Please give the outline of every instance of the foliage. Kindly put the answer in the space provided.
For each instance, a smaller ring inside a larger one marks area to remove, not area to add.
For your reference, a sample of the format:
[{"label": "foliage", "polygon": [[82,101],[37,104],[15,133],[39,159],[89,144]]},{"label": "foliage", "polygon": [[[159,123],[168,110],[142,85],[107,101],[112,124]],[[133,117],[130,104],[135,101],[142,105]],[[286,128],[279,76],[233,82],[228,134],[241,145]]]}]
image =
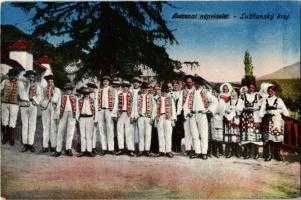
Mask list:
[{"label": "foliage", "polygon": [[[61,2],[19,3],[13,3],[13,6],[20,7],[25,11],[35,10],[35,14],[32,20],[35,29],[32,35],[38,38],[47,38],[49,35],[54,36],[61,36],[69,39],[63,42],[57,47],[57,51],[63,53],[70,60],[81,60],[85,68],[82,72],[100,76],[100,74],[118,74],[127,79],[137,74],[134,67],[140,64],[148,66],[156,72],[161,80],[171,79],[176,73],[172,70],[181,68],[181,63],[170,58],[166,51],[165,46],[168,43],[173,44],[177,42],[172,32],[167,26],[166,22],[162,17],[161,13],[164,5],[170,5],[166,2]],[[64,60],[65,64],[68,61]]]},{"label": "foliage", "polygon": [[253,75],[253,70],[252,57],[248,51],[246,51],[244,56],[245,74],[245,75],[241,82],[241,85],[246,86],[247,86],[251,83],[256,83],[256,79]]}]

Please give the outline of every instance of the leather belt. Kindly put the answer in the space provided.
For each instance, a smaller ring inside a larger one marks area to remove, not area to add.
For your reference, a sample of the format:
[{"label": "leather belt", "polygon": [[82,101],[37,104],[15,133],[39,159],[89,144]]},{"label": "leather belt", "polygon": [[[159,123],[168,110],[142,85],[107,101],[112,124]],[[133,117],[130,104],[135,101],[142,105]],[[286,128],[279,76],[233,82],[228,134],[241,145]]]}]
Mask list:
[{"label": "leather belt", "polygon": [[81,114],[80,113],[80,117],[86,118],[91,117],[93,117],[93,115]]}]

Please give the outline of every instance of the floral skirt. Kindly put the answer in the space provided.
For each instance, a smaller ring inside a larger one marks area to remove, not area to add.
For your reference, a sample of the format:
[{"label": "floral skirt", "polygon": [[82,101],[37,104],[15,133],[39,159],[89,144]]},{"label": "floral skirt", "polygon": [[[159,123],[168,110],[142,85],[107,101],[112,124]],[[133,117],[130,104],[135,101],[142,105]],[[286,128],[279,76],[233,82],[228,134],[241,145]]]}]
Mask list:
[{"label": "floral skirt", "polygon": [[262,145],[263,144],[262,139],[262,132],[260,131],[261,125],[260,123],[255,122],[253,114],[253,112],[243,112],[241,118],[241,144],[253,143],[258,145]]},{"label": "floral skirt", "polygon": [[278,116],[267,114],[263,117],[262,127],[263,137],[264,142],[265,141],[282,142],[284,141],[284,121],[281,116],[282,115]]}]

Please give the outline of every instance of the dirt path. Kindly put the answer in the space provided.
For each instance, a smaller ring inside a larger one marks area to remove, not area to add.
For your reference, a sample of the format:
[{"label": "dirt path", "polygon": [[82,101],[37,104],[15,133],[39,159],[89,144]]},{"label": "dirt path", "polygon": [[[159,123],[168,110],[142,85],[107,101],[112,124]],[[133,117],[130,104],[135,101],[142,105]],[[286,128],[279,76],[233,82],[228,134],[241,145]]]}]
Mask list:
[{"label": "dirt path", "polygon": [[233,158],[229,159],[220,159],[212,158],[206,161],[200,160],[191,160],[179,155],[173,159],[165,158],[135,158],[110,156],[90,158],[86,157],[80,158],[63,156],[56,158],[46,155],[17,152],[22,147],[18,143],[16,147],[2,146],[2,180],[1,184],[2,196],[9,198],[92,198],[290,198],[297,197],[300,193],[300,166],[298,162],[265,162],[261,159],[257,160],[246,160]]}]

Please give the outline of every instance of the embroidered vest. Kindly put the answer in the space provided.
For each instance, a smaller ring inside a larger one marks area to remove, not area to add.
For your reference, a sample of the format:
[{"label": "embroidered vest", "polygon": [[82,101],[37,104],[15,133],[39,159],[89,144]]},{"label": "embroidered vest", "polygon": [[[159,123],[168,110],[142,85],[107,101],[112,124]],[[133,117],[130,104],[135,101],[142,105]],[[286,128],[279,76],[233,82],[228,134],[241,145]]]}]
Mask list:
[{"label": "embroidered vest", "polygon": [[[151,108],[153,104],[152,100],[151,95],[147,94],[146,93],[144,101],[146,106],[146,111],[145,109],[146,113],[145,112],[146,116],[150,118],[151,116]],[[143,95],[142,94],[138,96],[138,112],[142,114],[143,99]]]},{"label": "embroidered vest", "polygon": [[[164,100],[165,106],[165,113],[166,119],[171,119],[172,109],[172,105],[171,100],[173,99],[169,97],[165,97],[165,102]],[[161,111],[162,101],[162,97],[159,97],[158,101],[157,116],[158,120],[160,117]]]},{"label": "embroidered vest", "polygon": [[[131,113],[131,100],[132,96],[130,92],[127,92],[126,99],[126,110],[129,117],[130,117]],[[120,93],[119,96],[119,109],[120,113],[119,111],[119,115],[120,117],[123,108],[124,102],[124,97],[123,93]]]},{"label": "embroidered vest", "polygon": [[[89,99],[89,103],[90,109],[92,113],[93,117],[95,117],[95,112],[94,101],[89,95],[88,101]],[[84,97],[82,97],[79,101],[79,110],[81,114],[82,112],[84,101]]]},{"label": "embroidered vest", "polygon": [[201,89],[200,94],[202,98],[202,102],[205,108],[207,109],[209,106],[208,99],[207,98],[204,90],[202,90]]},{"label": "embroidered vest", "polygon": [[55,89],[55,86],[54,85],[52,86],[47,85],[46,89],[45,93],[46,91],[46,96],[49,100],[50,99],[53,97]]},{"label": "embroidered vest", "polygon": [[10,79],[10,81],[5,83],[4,91],[4,95],[3,102],[6,103],[16,104],[18,103],[17,86],[17,82],[11,81]]},{"label": "embroidered vest", "polygon": [[[114,98],[112,94],[112,91],[111,87],[109,87],[108,92],[108,106],[110,111],[114,110],[113,109],[113,104]],[[102,107],[103,92],[103,89],[101,89],[98,96],[98,105],[100,111]]]},{"label": "embroidered vest", "polygon": [[276,98],[273,103],[273,105],[269,105],[268,100],[267,98],[266,100],[266,110],[277,110],[278,104],[278,98]]},{"label": "embroidered vest", "polygon": [[[74,95],[72,93],[70,96],[69,94],[69,98],[71,106],[73,116],[75,119],[76,113],[76,99]],[[64,113],[67,100],[67,97],[68,95],[65,94],[64,96],[63,94],[62,101],[60,109],[60,118],[62,118]]]},{"label": "embroidered vest", "polygon": [[258,102],[257,98],[257,94],[255,94],[255,97],[253,101],[251,102],[249,102],[246,96],[246,93],[244,99],[245,100],[244,103],[245,103],[245,107],[254,107],[254,104]]},{"label": "embroidered vest", "polygon": [[183,92],[183,100],[182,105],[183,107],[185,103],[187,98],[188,98],[188,109],[191,110],[192,110],[193,103],[193,99],[194,91],[192,91],[189,95],[188,97],[188,92],[189,91],[185,90]]}]

